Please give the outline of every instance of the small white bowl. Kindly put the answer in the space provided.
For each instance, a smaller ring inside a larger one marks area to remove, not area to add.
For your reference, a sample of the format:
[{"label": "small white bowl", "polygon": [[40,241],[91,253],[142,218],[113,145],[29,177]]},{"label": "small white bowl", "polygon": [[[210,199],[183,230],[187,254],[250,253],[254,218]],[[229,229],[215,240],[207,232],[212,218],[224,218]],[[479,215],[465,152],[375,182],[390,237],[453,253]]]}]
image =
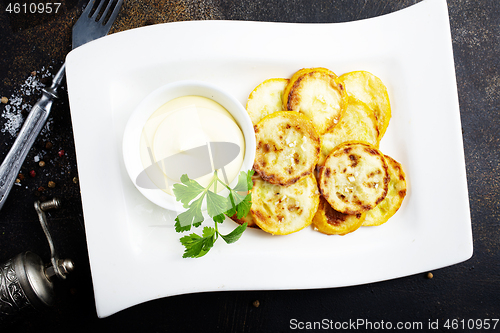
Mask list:
[{"label": "small white bowl", "polygon": [[[154,91],[143,100],[133,112],[126,125],[123,138],[123,153],[124,161],[128,174],[134,185],[147,199],[159,206],[170,210],[174,210],[178,209],[179,205],[174,196],[169,194],[158,188],[150,189],[141,187],[136,184],[136,180],[139,174],[144,171],[140,153],[140,143],[143,128],[149,118],[158,108],[171,100],[179,97],[192,95],[206,97],[218,103],[222,106],[231,114],[242,131],[245,142],[245,152],[243,162],[240,170],[246,172],[252,168],[254,162],[256,147],[255,134],[253,125],[243,105],[233,96],[221,89],[211,84],[205,82],[188,80],[190,81],[180,81],[168,84],[161,87]],[[237,179],[235,179],[232,185],[236,183]]]}]

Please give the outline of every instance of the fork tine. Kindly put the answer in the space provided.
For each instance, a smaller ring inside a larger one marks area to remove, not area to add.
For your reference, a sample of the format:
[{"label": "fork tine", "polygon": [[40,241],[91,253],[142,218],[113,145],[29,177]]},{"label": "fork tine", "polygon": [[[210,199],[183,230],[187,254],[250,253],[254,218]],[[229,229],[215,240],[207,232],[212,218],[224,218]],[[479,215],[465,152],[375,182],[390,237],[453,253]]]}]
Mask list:
[{"label": "fork tine", "polygon": [[[118,13],[124,1],[122,0],[112,0],[108,1],[104,0],[99,0],[99,4],[95,4],[97,0],[90,0],[84,12],[73,26],[72,47],[75,48],[80,46],[88,42],[106,35],[110,31],[111,27],[118,15]],[[105,7],[105,9],[102,14],[98,13]],[[92,16],[89,16],[88,11],[92,12]],[[92,11],[93,7],[97,7],[93,13]],[[107,5],[103,6],[106,1]]]},{"label": "fork tine", "polygon": [[114,1],[115,0],[109,0],[109,2],[107,4],[105,9],[104,10],[102,15],[101,16],[100,21],[103,21],[104,23],[104,20],[108,14],[108,12],[111,6],[113,5]]},{"label": "fork tine", "polygon": [[[105,23],[104,27],[107,29],[109,29],[115,20],[118,15],[118,14],[123,3],[123,0],[118,0],[115,5],[109,18]],[[115,2],[110,0],[110,2],[107,7],[105,12],[102,17],[106,17],[108,13],[107,13],[109,9],[112,2]]]},{"label": "fork tine", "polygon": [[[105,0],[101,0],[99,3],[98,7],[96,9],[91,17],[92,19],[96,19],[96,18],[101,10],[102,7],[105,2]],[[101,19],[103,16],[104,15],[101,15]]]},{"label": "fork tine", "polygon": [[108,21],[105,21],[109,13],[110,7],[114,4],[115,0],[109,0],[109,1],[106,7],[103,12],[102,17],[101,15],[100,20],[103,24]]},{"label": "fork tine", "polygon": [[85,15],[88,17],[90,17],[89,15],[93,6],[93,2],[96,0],[89,0],[89,1],[86,6],[82,14],[82,16]]}]

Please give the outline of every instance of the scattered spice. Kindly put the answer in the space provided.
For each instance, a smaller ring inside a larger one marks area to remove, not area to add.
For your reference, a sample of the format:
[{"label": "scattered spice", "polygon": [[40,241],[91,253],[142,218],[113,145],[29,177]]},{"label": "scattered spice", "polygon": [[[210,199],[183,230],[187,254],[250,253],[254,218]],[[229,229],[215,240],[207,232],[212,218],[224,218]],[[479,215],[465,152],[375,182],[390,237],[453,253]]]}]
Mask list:
[{"label": "scattered spice", "polygon": [[39,162],[39,166],[42,167],[46,166],[45,165],[45,160],[44,162],[43,160]]},{"label": "scattered spice", "polygon": [[32,76],[36,76],[36,71],[32,71],[31,74]]},{"label": "scattered spice", "polygon": [[40,192],[42,192],[46,189],[43,187],[39,187],[38,190]]},{"label": "scattered spice", "polygon": [[428,279],[432,279],[433,277],[433,275],[430,271],[428,274],[427,272],[427,277]]},{"label": "scattered spice", "polygon": [[50,188],[54,188],[56,186],[55,182],[51,181],[48,182],[48,187]]},{"label": "scattered spice", "polygon": [[33,170],[32,169],[29,173],[32,178],[34,178],[36,176],[36,172]]},{"label": "scattered spice", "polygon": [[61,157],[65,155],[65,151],[64,150],[60,150],[58,153],[58,156]]},{"label": "scattered spice", "polygon": [[15,182],[18,183],[20,183],[22,181],[18,178],[16,178]]},{"label": "scattered spice", "polygon": [[1,103],[6,104],[8,103],[9,99],[6,97],[1,97]]},{"label": "scattered spice", "polygon": [[[13,137],[17,136],[19,130],[24,122],[24,117],[28,114],[32,107],[32,99],[39,96],[44,85],[40,81],[37,76],[29,75],[26,79],[12,95],[8,98],[0,100],[5,104],[1,113],[0,117],[6,119],[1,129],[0,127],[0,132],[4,133],[7,132]],[[43,67],[40,71],[36,71],[40,74],[40,78],[50,77],[52,76],[48,68]],[[43,127],[48,129],[48,124]]]},{"label": "scattered spice", "polygon": [[49,140],[47,143],[46,141],[45,148],[47,149],[51,149],[53,146],[51,142]]},{"label": "scattered spice", "polygon": [[18,174],[18,179],[23,180],[25,178],[23,174],[21,173]]},{"label": "scattered spice", "polygon": [[77,184],[79,180],[77,179],[79,178],[75,177],[74,176],[73,181],[76,185]]},{"label": "scattered spice", "polygon": [[252,303],[254,307],[258,308],[260,305],[260,304],[259,300],[256,300]]}]

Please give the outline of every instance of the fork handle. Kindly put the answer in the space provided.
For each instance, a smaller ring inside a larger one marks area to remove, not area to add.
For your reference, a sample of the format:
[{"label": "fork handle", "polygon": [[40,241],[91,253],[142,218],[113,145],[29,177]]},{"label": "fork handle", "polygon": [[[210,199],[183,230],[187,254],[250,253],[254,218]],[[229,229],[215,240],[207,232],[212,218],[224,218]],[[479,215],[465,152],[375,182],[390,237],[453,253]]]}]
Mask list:
[{"label": "fork handle", "polygon": [[54,99],[57,98],[57,91],[64,77],[65,69],[65,65],[63,65],[54,77],[51,86],[46,89],[42,89],[43,95],[32,108],[19,133],[13,145],[0,166],[0,209],[2,208],[13,185],[21,167],[29,151],[49,116]]}]

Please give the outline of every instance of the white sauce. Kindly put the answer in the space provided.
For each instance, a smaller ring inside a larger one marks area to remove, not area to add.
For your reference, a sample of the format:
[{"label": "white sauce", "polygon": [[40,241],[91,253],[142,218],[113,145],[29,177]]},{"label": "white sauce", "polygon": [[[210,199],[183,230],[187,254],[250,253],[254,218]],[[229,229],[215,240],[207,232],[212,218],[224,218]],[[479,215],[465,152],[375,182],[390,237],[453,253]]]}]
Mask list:
[{"label": "white sauce", "polygon": [[[236,178],[239,173],[243,161],[245,150],[245,141],[241,130],[229,112],[219,104],[212,100],[201,96],[186,96],[177,98],[166,103],[153,113],[144,126],[140,144],[142,164],[145,169],[155,164],[159,166],[163,175],[162,181],[168,185],[157,186],[172,196],[172,185],[180,180],[172,175],[171,167],[176,167],[184,173],[183,168],[189,169],[189,166],[175,165],[177,166],[168,165],[170,157],[180,153],[186,154],[190,149],[206,145],[212,142],[230,142],[239,146],[240,150],[236,158],[223,167],[229,183]],[[210,155],[211,161],[206,161],[211,167],[212,172],[194,179],[204,187],[208,186],[213,176],[213,156]],[[224,180],[222,170],[218,169],[219,179]],[[220,184],[217,188],[218,192],[223,189]],[[151,175],[150,179],[156,183]]]}]

